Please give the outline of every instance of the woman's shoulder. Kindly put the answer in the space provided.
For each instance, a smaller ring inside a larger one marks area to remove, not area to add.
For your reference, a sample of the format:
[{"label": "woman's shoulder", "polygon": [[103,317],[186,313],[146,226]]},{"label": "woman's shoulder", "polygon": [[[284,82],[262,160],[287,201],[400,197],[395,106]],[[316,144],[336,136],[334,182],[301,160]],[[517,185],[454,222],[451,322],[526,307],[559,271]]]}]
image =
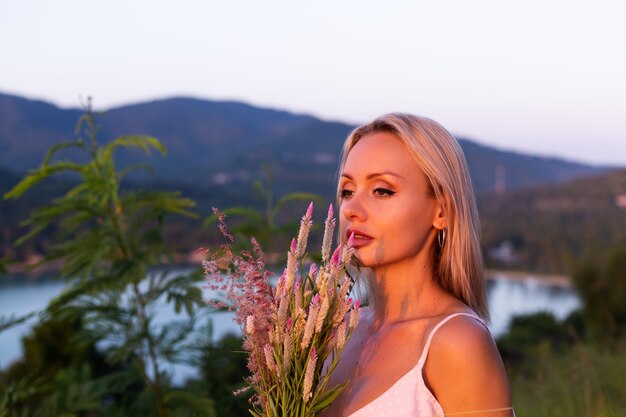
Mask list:
[{"label": "woman's shoulder", "polygon": [[433,339],[432,343],[439,347],[455,349],[459,345],[467,348],[474,347],[479,347],[484,343],[493,343],[493,340],[484,320],[477,315],[474,311],[466,307],[455,310],[439,316],[433,321],[437,330],[433,335]]},{"label": "woman's shoulder", "polygon": [[428,356],[430,364],[458,366],[462,363],[470,365],[478,358],[488,359],[493,356],[500,361],[500,356],[494,341],[484,321],[469,307],[462,305],[451,309],[434,319]]},{"label": "woman's shoulder", "polygon": [[464,312],[469,314],[457,315],[445,322],[433,335],[424,370],[424,380],[445,410],[470,409],[483,409],[510,404],[508,384],[504,367],[496,345],[484,322],[477,320],[474,312]]}]

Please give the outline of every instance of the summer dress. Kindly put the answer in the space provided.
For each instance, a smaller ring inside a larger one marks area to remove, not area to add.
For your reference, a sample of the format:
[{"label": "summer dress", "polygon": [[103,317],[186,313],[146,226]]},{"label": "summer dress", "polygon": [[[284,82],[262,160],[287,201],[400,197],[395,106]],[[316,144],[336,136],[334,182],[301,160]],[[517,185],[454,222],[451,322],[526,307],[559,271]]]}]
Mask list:
[{"label": "summer dress", "polygon": [[422,369],[427,357],[432,338],[439,328],[452,318],[462,315],[472,317],[486,326],[483,320],[473,314],[465,313],[454,313],[446,317],[433,328],[429,335],[421,355],[416,366],[405,374],[382,394],[366,405],[353,413],[348,417],[445,417],[444,411],[437,400],[426,386],[423,379]]}]

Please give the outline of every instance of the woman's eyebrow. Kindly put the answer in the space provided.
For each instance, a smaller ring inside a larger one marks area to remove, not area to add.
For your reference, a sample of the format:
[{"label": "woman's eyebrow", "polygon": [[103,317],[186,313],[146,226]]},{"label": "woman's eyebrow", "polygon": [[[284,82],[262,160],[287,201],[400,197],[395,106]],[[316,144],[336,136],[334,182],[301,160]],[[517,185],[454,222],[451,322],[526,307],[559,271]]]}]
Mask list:
[{"label": "woman's eyebrow", "polygon": [[[368,174],[366,177],[367,180],[378,177],[383,176],[393,176],[399,178],[404,178],[401,175],[392,171],[387,170],[385,171]],[[342,173],[342,175],[341,176],[346,178],[350,180],[353,180],[353,178],[350,174],[346,173]]]}]

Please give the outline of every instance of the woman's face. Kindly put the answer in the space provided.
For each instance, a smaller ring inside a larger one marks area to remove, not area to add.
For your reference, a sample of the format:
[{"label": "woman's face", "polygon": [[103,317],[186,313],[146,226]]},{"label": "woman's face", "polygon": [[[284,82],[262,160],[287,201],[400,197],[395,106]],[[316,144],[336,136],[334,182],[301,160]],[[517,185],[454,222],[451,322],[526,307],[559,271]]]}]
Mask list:
[{"label": "woman's face", "polygon": [[385,132],[377,132],[362,137],[351,150],[348,155],[340,179],[340,230],[346,240],[351,233],[355,233],[354,246],[356,256],[365,267],[379,267],[414,259],[421,253],[427,253],[434,241],[436,233],[435,227],[440,228],[445,226],[441,206],[429,191],[428,180],[401,140],[393,134]]}]

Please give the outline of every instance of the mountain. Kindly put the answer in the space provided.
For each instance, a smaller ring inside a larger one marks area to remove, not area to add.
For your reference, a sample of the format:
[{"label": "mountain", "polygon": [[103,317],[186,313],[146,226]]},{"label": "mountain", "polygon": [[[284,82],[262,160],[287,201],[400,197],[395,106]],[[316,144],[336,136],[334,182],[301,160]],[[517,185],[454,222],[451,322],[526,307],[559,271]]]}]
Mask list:
[{"label": "mountain", "polygon": [[20,176],[4,168],[0,167],[0,192],[4,193],[7,191],[20,180]]},{"label": "mountain", "polygon": [[[188,98],[171,98],[108,109],[100,119],[100,138],[106,141],[123,134],[148,134],[156,137],[166,145],[169,151],[168,158],[152,157],[148,162],[154,166],[158,180],[192,186],[200,190],[217,190],[224,193],[227,188],[239,190],[241,194],[249,193],[249,183],[260,176],[263,164],[269,164],[273,170],[278,192],[306,190],[332,197],[339,153],[344,139],[354,126],[338,122],[324,121],[311,116],[255,107],[239,102],[213,101]],[[55,143],[73,138],[75,122],[81,113],[80,109],[62,109],[52,104],[0,93],[0,165],[20,174],[39,164],[47,149]],[[506,189],[516,189],[533,185],[566,181],[581,176],[604,171],[604,167],[595,167],[554,158],[546,158],[494,149],[460,137],[460,143],[466,155],[477,193],[492,191],[497,182]],[[119,154],[119,160],[124,163],[147,160],[136,151]]]},{"label": "mountain", "polygon": [[46,180],[37,186],[36,191],[26,193],[16,200],[5,200],[1,197],[16,185],[21,180],[21,175],[4,168],[0,167],[0,257],[9,256],[22,259],[30,253],[41,252],[41,247],[48,244],[48,236],[44,236],[19,247],[13,246],[13,242],[28,231],[19,224],[26,219],[32,209],[43,206],[66,191],[72,183],[68,179],[52,178]]},{"label": "mountain", "polygon": [[482,194],[478,200],[482,226],[482,239],[488,264],[495,267],[507,266],[543,272],[568,273],[575,263],[584,257],[607,253],[617,244],[626,244],[626,170],[615,170],[610,172],[574,180],[565,183],[545,185],[510,191],[502,194]]},{"label": "mountain", "polygon": [[550,183],[560,183],[569,181],[578,177],[597,174],[611,169],[607,167],[596,167],[553,157],[547,157],[535,156],[488,147],[466,139],[458,138],[466,157],[474,185],[478,193],[494,191],[498,182],[499,191],[514,190],[536,185]]},{"label": "mountain", "polygon": [[72,139],[75,125],[82,111],[74,109],[61,109],[51,104],[41,101],[30,100],[14,96],[0,94],[0,165],[13,171],[20,173],[39,164],[49,147],[56,143]]},{"label": "mountain", "polygon": [[[137,161],[148,162],[155,167],[157,177],[146,183],[144,178],[134,178],[128,187],[140,186],[183,191],[184,195],[198,202],[198,214],[207,215],[211,206],[225,207],[254,203],[250,182],[262,176],[262,165],[270,164],[274,177],[275,195],[293,191],[312,191],[332,201],[339,152],[344,139],[354,126],[276,110],[257,108],[243,103],[210,101],[186,98],[173,98],[109,109],[100,119],[100,138],[110,139],[123,134],[150,134],[160,139],[169,148],[169,156],[148,158],[135,152],[119,153],[120,163]],[[626,241],[626,170],[608,171],[608,167],[596,167],[555,158],[546,158],[491,148],[470,140],[458,138],[466,156],[479,198],[485,255],[489,266],[522,268],[546,272],[566,272],[576,259],[593,250],[607,250],[616,242]],[[53,144],[74,138],[74,124],[83,111],[76,109],[62,109],[49,103],[0,94],[0,190],[2,194],[15,185],[26,170],[39,165],[45,153]],[[57,178],[14,202],[0,201],[0,254],[22,255],[41,251],[47,244],[46,235],[26,247],[15,249],[9,245],[22,232],[18,225],[27,212],[57,196],[71,185],[72,178]],[[191,248],[205,238],[200,228],[182,223],[177,228],[185,238],[179,240]],[[492,192],[498,183],[500,192]]]}]

